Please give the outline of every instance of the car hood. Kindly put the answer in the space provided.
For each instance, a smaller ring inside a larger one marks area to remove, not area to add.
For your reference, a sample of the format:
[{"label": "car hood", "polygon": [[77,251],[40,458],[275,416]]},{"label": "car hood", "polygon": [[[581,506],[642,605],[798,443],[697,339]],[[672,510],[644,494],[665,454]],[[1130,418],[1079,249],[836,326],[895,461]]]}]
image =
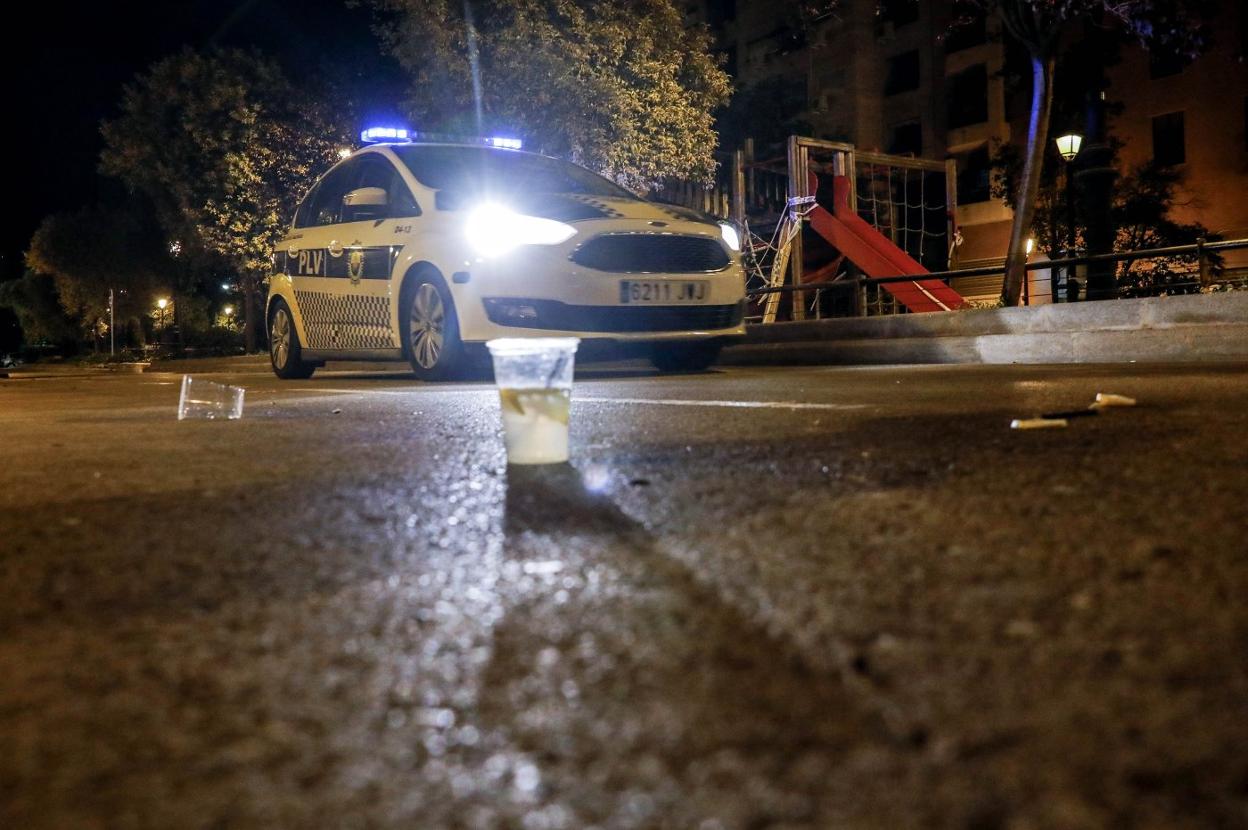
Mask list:
[{"label": "car hood", "polygon": [[681,206],[615,197],[592,196],[580,194],[535,194],[517,202],[513,207],[526,214],[570,223],[604,219],[631,219],[655,222],[691,222],[715,226],[718,220],[704,213]]}]

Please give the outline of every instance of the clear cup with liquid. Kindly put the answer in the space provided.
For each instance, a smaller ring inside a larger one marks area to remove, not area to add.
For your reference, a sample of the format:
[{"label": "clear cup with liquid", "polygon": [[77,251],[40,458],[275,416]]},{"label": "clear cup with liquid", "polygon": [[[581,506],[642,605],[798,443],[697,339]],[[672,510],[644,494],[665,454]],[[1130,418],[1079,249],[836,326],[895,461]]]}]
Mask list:
[{"label": "clear cup with liquid", "polygon": [[569,420],[575,353],[579,342],[578,338],[504,338],[486,342],[493,360],[495,378],[499,393],[504,439],[510,464],[548,464],[565,462],[569,459],[568,440]]}]

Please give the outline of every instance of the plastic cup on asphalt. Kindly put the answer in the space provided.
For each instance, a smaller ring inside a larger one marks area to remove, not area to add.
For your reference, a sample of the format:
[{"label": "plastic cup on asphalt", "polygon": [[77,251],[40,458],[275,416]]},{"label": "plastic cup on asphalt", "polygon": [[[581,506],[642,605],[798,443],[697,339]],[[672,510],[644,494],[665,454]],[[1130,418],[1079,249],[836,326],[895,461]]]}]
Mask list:
[{"label": "plastic cup on asphalt", "polygon": [[493,361],[495,378],[499,393],[504,439],[510,464],[548,464],[565,462],[569,459],[568,428],[575,353],[579,342],[578,338],[504,338],[487,342]]},{"label": "plastic cup on asphalt", "polygon": [[178,420],[195,419],[241,419],[243,411],[245,389],[241,388],[183,375],[180,398],[178,408]]}]

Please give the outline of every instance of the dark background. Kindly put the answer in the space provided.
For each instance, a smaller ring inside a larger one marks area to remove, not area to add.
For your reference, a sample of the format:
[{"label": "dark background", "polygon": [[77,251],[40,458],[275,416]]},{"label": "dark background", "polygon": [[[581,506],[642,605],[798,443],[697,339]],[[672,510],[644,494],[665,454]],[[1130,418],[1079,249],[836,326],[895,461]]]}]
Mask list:
[{"label": "dark background", "polygon": [[279,60],[293,81],[312,73],[325,74],[339,82],[370,119],[396,118],[403,93],[401,74],[393,61],[381,55],[368,9],[348,8],[342,0],[190,0],[186,2],[38,3],[25,6],[22,25],[11,27],[3,58],[13,100],[9,101],[11,148],[8,158],[15,168],[13,208],[4,224],[0,266],[0,279],[16,278],[22,271],[22,254],[39,222],[49,213],[79,207],[120,192],[120,186],[97,175],[101,120],[114,116],[124,84],[155,61],[184,47],[255,46]]}]

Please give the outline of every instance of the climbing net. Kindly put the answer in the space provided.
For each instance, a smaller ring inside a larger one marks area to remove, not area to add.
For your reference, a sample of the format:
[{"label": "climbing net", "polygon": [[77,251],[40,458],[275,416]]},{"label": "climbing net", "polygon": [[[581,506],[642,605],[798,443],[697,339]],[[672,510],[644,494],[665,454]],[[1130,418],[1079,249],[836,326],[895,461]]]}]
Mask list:
[{"label": "climbing net", "polygon": [[856,167],[857,213],[866,221],[929,270],[946,270],[949,260],[948,217],[950,210],[947,199],[944,173],[891,164],[859,163]]}]

